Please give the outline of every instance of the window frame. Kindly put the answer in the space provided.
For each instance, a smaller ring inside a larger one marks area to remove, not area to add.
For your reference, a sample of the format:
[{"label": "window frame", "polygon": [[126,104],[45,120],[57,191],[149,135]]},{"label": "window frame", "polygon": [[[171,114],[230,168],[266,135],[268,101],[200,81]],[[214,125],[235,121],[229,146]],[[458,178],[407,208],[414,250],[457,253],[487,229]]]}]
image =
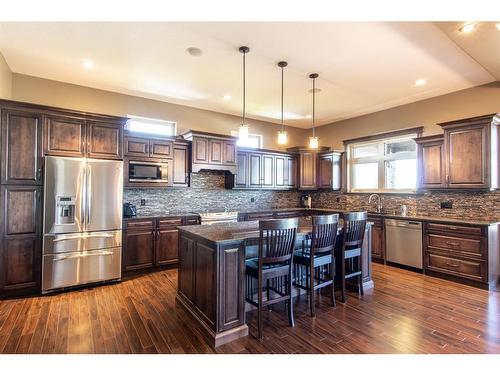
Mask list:
[{"label": "window frame", "polygon": [[[410,151],[386,155],[385,152],[385,144],[390,142],[412,140],[421,136],[421,131],[414,131],[421,128],[416,128],[411,132],[400,134],[393,132],[379,135],[375,137],[367,137],[345,142],[347,159],[346,163],[347,167],[347,191],[350,193],[384,193],[407,194],[415,194],[417,191],[417,187],[410,189],[392,189],[386,188],[386,163],[390,161],[401,160],[415,160],[416,164],[415,173],[418,179],[418,154],[417,145],[415,145],[415,151]],[[377,171],[378,173],[377,184],[378,188],[360,189],[353,188],[355,185],[354,166],[368,163],[378,163]],[[358,157],[354,157],[354,150],[359,146],[378,145],[378,153],[372,156]]]},{"label": "window frame", "polygon": [[[160,137],[177,137],[177,121],[166,120],[151,118],[142,117],[133,115],[127,115],[128,120],[125,125],[125,130],[131,134],[138,135],[144,135]],[[173,128],[173,134],[165,134],[148,131],[134,130],[130,128],[131,121],[135,120],[145,124],[166,126]]]}]

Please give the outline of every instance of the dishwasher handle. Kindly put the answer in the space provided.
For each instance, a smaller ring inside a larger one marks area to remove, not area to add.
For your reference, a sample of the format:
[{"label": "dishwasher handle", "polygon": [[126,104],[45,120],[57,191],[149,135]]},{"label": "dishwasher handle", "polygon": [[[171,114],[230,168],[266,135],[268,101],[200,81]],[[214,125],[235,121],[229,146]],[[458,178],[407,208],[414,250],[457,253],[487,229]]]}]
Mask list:
[{"label": "dishwasher handle", "polygon": [[406,228],[417,229],[421,229],[422,227],[422,222],[418,221],[399,220],[393,219],[386,219],[385,222],[386,226],[401,227]]}]

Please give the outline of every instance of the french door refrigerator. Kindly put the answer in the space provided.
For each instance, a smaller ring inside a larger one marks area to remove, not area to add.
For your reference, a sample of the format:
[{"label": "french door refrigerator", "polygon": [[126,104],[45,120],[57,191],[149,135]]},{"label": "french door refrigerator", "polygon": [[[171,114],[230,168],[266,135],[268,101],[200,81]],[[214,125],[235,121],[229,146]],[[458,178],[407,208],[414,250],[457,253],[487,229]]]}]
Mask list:
[{"label": "french door refrigerator", "polygon": [[48,156],[45,160],[44,213],[43,261],[42,266],[42,292],[46,293],[55,290],[73,286],[110,280],[117,280],[121,278],[122,214],[123,172],[123,162],[83,158],[56,157]]}]

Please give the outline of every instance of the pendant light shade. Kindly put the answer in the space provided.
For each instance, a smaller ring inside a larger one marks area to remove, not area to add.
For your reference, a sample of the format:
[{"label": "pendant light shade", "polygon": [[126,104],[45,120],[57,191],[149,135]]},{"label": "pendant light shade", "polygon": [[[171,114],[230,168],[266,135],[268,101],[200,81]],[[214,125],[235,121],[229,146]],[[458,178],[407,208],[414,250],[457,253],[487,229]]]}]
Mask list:
[{"label": "pendant light shade", "polygon": [[278,133],[278,137],[277,142],[279,145],[283,145],[287,144],[288,139],[287,138],[287,133],[285,129],[284,131],[284,68],[288,65],[286,61],[281,61],[277,64],[281,69],[281,129]]},{"label": "pendant light shade", "polygon": [[243,54],[243,93],[242,98],[243,96],[242,111],[242,121],[239,128],[239,139],[247,139],[249,134],[249,130],[248,126],[245,121],[246,109],[246,54],[250,51],[249,47],[241,46],[238,51]]},{"label": "pendant light shade", "polygon": [[315,81],[319,76],[317,73],[313,73],[308,76],[312,79],[312,135],[309,139],[309,148],[314,149],[318,149],[319,145],[319,138],[316,136],[315,131],[315,96],[316,92]]}]

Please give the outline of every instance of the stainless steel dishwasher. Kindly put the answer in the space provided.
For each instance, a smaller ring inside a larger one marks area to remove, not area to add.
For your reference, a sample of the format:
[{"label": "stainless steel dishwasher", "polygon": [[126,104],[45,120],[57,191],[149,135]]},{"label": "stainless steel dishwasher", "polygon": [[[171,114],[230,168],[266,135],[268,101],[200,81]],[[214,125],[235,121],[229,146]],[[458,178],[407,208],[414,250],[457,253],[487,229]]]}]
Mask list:
[{"label": "stainless steel dishwasher", "polygon": [[386,251],[386,261],[421,269],[423,268],[422,243],[422,223],[418,221],[389,219],[385,219]]}]

